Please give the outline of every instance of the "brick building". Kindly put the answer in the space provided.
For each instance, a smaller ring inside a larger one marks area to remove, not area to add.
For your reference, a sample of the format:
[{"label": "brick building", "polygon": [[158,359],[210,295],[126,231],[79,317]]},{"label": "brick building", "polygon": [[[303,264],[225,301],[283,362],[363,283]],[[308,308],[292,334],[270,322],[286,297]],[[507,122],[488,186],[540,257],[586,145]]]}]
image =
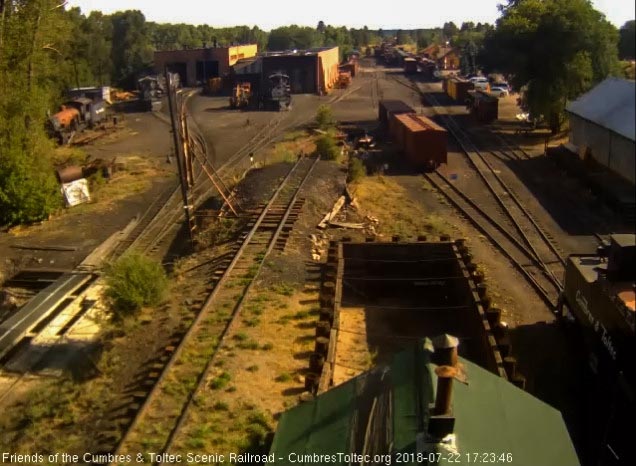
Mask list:
[{"label": "brick building", "polygon": [[246,44],[244,45],[190,49],[159,51],[154,52],[154,68],[156,73],[163,73],[166,65],[170,71],[178,73],[183,84],[190,87],[206,82],[209,78],[227,76],[232,66],[239,60],[256,56],[257,44]]}]

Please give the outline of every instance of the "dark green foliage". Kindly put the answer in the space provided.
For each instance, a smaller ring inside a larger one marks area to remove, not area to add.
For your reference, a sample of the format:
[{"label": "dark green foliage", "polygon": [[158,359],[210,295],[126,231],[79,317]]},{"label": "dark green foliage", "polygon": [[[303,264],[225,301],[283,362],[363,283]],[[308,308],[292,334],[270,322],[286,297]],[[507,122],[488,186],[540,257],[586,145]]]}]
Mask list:
[{"label": "dark green foliage", "polygon": [[352,157],[349,162],[349,166],[347,178],[347,182],[354,183],[359,181],[366,176],[366,169],[364,164],[359,158]]},{"label": "dark green foliage", "polygon": [[322,130],[327,130],[335,126],[335,121],[330,106],[326,105],[320,105],[317,110],[315,120],[318,126]]},{"label": "dark green foliage", "polygon": [[46,112],[59,90],[59,78],[65,68],[59,66],[60,58],[57,51],[66,40],[67,34],[62,13],[54,8],[56,2],[49,0],[3,3],[4,10],[0,20],[0,224],[5,225],[34,222],[44,219],[61,205],[61,197],[54,175],[51,159],[52,146],[47,139],[44,127]]},{"label": "dark green foliage", "polygon": [[113,69],[113,82],[128,88],[133,88],[140,72],[151,64],[153,55],[144,15],[137,9],[114,13],[111,17],[112,25],[112,48],[111,53]]},{"label": "dark green foliage", "polygon": [[323,45],[323,36],[318,30],[310,27],[304,27],[293,25],[273,29],[269,34],[267,48],[273,51],[279,50],[306,49]]},{"label": "dark green foliage", "polygon": [[325,134],[318,137],[316,141],[316,150],[319,155],[323,158],[327,160],[336,160],[336,161],[340,158],[341,150],[337,145],[334,137],[330,134]]},{"label": "dark green foliage", "polygon": [[133,313],[144,306],[151,306],[159,304],[163,300],[168,284],[166,274],[160,263],[136,253],[131,253],[125,255],[112,264],[106,267],[105,274],[107,287],[105,294],[112,304],[113,309],[118,317]]},{"label": "dark green foliage", "polygon": [[455,35],[459,32],[459,28],[451,21],[451,22],[444,23],[442,30],[444,37],[448,39],[449,40]]},{"label": "dark green foliage", "polygon": [[535,117],[543,116],[549,121],[553,131],[557,131],[564,117],[564,108],[567,101],[575,98],[611,73],[617,72],[617,48],[618,32],[587,0],[548,0],[540,2],[529,0],[517,0],[502,8],[502,16],[497,22],[497,29],[487,34],[484,52],[480,54],[487,71],[497,71],[511,76],[513,87],[526,90],[524,98],[527,103],[527,110]]},{"label": "dark green foliage", "polygon": [[620,59],[625,60],[631,59],[632,61],[636,56],[635,50],[636,44],[636,21],[632,20],[626,22],[621,28],[619,32],[619,55]]},{"label": "dark green foliage", "polygon": [[460,72],[464,75],[473,75],[477,73],[477,61],[476,59],[478,50],[476,45],[472,40],[464,46],[463,51],[460,57]]},{"label": "dark green foliage", "polygon": [[396,38],[397,45],[400,45],[409,44],[412,42],[412,38],[408,32],[402,30],[398,30]]}]

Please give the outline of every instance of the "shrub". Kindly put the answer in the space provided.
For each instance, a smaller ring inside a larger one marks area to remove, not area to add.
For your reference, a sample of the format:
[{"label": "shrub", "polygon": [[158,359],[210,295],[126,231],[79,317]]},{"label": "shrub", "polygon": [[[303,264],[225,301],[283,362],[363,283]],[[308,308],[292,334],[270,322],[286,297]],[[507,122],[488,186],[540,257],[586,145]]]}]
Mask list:
[{"label": "shrub", "polygon": [[213,389],[221,389],[223,388],[230,382],[231,378],[230,374],[226,372],[223,372],[223,373],[216,377],[211,381],[210,386]]},{"label": "shrub", "polygon": [[315,119],[317,124],[320,129],[325,130],[335,126],[335,121],[331,109],[328,105],[320,105],[317,110],[316,117]]},{"label": "shrub", "polygon": [[329,134],[325,134],[320,136],[316,141],[316,152],[323,158],[327,160],[338,160],[340,156],[340,149],[337,145],[335,140],[333,136]]},{"label": "shrub", "polygon": [[219,411],[227,411],[229,410],[229,406],[226,402],[218,401],[213,405],[213,409]]},{"label": "shrub", "polygon": [[275,381],[280,382],[289,382],[292,378],[292,377],[289,373],[285,372],[275,377]]},{"label": "shrub", "polygon": [[105,271],[106,287],[106,296],[111,302],[113,309],[118,317],[138,311],[143,306],[151,306],[159,304],[163,300],[168,284],[166,274],[160,263],[136,253],[132,253],[123,256],[115,262],[107,266]]},{"label": "shrub", "polygon": [[366,168],[363,162],[359,158],[352,157],[349,162],[349,165],[347,178],[347,182],[357,182],[361,180],[366,174]]}]

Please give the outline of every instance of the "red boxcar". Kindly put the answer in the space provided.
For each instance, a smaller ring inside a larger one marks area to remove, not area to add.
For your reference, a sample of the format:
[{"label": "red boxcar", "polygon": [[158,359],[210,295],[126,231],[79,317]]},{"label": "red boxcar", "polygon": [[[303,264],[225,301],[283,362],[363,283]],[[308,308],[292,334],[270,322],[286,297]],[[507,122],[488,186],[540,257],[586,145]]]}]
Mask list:
[{"label": "red boxcar", "polygon": [[389,122],[391,115],[395,114],[404,113],[413,113],[415,110],[400,100],[381,100],[379,103],[379,119],[381,126],[385,129],[389,127]]},{"label": "red boxcar", "polygon": [[393,117],[396,121],[396,126],[402,129],[396,129],[396,134],[402,134],[403,142],[400,146],[403,150],[407,158],[411,163],[419,168],[433,169],[443,163],[447,162],[447,131],[428,118],[424,116],[412,113],[410,114],[398,114]]}]

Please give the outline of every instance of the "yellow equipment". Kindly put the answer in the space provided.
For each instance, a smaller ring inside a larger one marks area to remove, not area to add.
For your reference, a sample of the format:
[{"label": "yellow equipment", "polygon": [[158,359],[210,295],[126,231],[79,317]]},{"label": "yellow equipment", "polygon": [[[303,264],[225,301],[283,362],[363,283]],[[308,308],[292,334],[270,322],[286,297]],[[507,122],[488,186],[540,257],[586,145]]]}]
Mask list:
[{"label": "yellow equipment", "polygon": [[230,97],[230,108],[240,108],[247,107],[249,103],[251,95],[251,83],[238,83],[232,88],[232,93]]}]

